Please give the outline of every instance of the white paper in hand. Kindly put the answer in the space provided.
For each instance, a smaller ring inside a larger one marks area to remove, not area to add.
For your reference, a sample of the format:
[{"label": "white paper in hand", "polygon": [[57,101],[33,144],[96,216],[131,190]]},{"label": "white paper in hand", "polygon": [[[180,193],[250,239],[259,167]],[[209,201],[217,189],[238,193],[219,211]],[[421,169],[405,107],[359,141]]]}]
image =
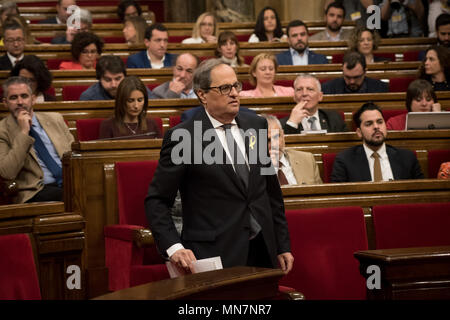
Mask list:
[{"label": "white paper in hand", "polygon": [[[197,273],[215,270],[223,269],[221,259],[218,255],[217,257],[208,258],[195,261],[192,263],[193,267],[193,273]],[[185,275],[186,273],[181,272],[172,262],[168,261],[166,264],[169,274],[171,278],[174,278]]]}]

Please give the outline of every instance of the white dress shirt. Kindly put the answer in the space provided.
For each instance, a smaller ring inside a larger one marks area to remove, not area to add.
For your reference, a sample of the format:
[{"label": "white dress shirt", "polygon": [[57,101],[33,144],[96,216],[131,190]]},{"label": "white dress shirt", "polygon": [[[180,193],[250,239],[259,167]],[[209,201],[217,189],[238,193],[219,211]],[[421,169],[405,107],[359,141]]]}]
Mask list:
[{"label": "white dress shirt", "polygon": [[293,65],[308,65],[308,49],[307,47],[301,56],[295,49],[291,48],[290,49],[290,50],[293,62]]},{"label": "white dress shirt", "polygon": [[[386,150],[386,146],[384,142],[383,145],[376,151],[379,155],[380,159],[380,164],[382,173],[383,181],[387,181],[394,180],[393,175],[388,156]],[[372,155],[374,151],[368,147],[364,142],[363,145],[369,165],[369,167],[371,175],[371,181],[374,181],[374,161],[375,161]]]},{"label": "white dress shirt", "polygon": [[147,56],[150,62],[151,68],[154,69],[160,69],[164,67],[165,54],[163,57],[161,60],[162,61],[157,62],[153,62],[151,59],[149,54],[147,50]]},{"label": "white dress shirt", "polygon": [[[296,179],[291,166],[288,160],[283,153],[281,157],[278,161],[282,164],[281,169],[287,180],[290,186],[291,185],[297,185],[298,183]],[[277,173],[278,171],[278,167],[276,171]]]},{"label": "white dress shirt", "polygon": [[12,65],[12,67],[14,67],[17,60],[19,60],[19,61],[23,59],[24,58],[24,54],[23,54],[19,57],[17,58],[13,56],[8,52],[7,51],[7,55]]}]

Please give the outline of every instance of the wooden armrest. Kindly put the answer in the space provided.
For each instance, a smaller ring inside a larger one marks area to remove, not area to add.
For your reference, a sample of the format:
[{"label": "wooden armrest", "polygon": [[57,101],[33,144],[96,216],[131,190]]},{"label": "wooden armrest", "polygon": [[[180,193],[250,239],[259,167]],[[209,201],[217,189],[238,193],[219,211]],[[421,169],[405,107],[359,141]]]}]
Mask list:
[{"label": "wooden armrest", "polygon": [[150,230],[148,229],[139,229],[134,231],[133,238],[135,243],[138,248],[151,246],[155,244],[153,236]]}]

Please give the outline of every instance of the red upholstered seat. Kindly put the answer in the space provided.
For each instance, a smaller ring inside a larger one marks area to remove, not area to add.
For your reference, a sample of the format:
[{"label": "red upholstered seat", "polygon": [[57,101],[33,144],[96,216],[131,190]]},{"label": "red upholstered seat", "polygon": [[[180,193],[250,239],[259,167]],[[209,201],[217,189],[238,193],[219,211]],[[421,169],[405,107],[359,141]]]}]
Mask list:
[{"label": "red upholstered seat", "polygon": [[392,110],[382,110],[382,114],[385,122],[386,122],[392,117],[402,114],[407,113],[407,110],[405,109],[396,109]]},{"label": "red upholstered seat", "polygon": [[272,113],[274,114],[271,114],[279,119],[281,119],[290,115],[290,113],[285,113],[281,112],[279,113]]},{"label": "red upholstered seat", "polygon": [[331,180],[331,176],[335,159],[337,154],[335,153],[324,153],[322,154],[323,172],[323,179],[324,183],[329,183]]},{"label": "red upholstered seat", "polygon": [[403,61],[419,61],[419,52],[421,51],[408,51],[403,53]]},{"label": "red upholstered seat", "polygon": [[113,291],[145,283],[151,281],[161,280],[169,277],[168,272],[163,260],[157,252],[156,246],[141,248],[136,245],[133,240],[134,231],[141,229],[148,228],[148,223],[145,214],[144,201],[148,188],[158,164],[157,160],[150,161],[128,162],[117,162],[115,166],[117,185],[119,220],[119,224],[115,225],[105,226],[104,230],[105,234],[105,263],[109,270],[109,288]]},{"label": "red upholstered seat", "polygon": [[445,162],[449,162],[450,160],[450,150],[446,149],[448,150],[429,150],[428,153],[428,178],[436,178],[440,168],[440,165]]},{"label": "red upholstered seat", "polygon": [[181,116],[170,116],[169,119],[169,127],[171,128],[177,125],[181,122]]},{"label": "red upholstered seat", "polygon": [[82,93],[90,87],[89,85],[75,85],[73,86],[63,86],[62,91],[62,95],[63,101],[78,101]]},{"label": "red upholstered seat", "polygon": [[237,34],[236,37],[239,42],[248,42],[249,38],[250,38],[250,34]]},{"label": "red upholstered seat", "polygon": [[293,87],[294,80],[276,80],[275,83],[277,85],[289,87]]},{"label": "red upholstered seat", "polygon": [[95,140],[99,138],[100,126],[101,122],[105,119],[103,118],[94,118],[92,119],[80,119],[76,120],[76,122],[77,136],[79,141],[86,141]]},{"label": "red upholstered seat", "polygon": [[243,56],[244,60],[244,63],[249,65],[250,66],[253,60],[254,56]]},{"label": "red upholstered seat", "polygon": [[47,68],[50,70],[58,70],[59,68],[60,63],[63,61],[67,61],[67,59],[61,59],[55,58],[53,59],[47,59]]},{"label": "red upholstered seat", "polygon": [[192,37],[189,35],[182,35],[180,36],[169,36],[169,43],[181,43],[183,40]]},{"label": "red upholstered seat", "polygon": [[402,77],[398,78],[391,78],[389,81],[389,92],[406,92],[408,87],[411,82],[415,80],[415,78],[411,77]]},{"label": "red upholstered seat", "polygon": [[110,36],[106,37],[103,37],[104,44],[105,43],[124,43],[126,42],[124,37],[119,37]]},{"label": "red upholstered seat", "polygon": [[367,243],[365,223],[362,208],[358,207],[339,207],[337,208],[307,209],[301,210],[287,210],[286,214],[291,240],[291,250],[295,259],[292,271],[280,281],[280,285],[293,287],[304,294],[306,300],[325,299],[366,299],[365,279],[359,274],[359,264],[352,254],[359,250],[367,250]]},{"label": "red upholstered seat", "polygon": [[376,249],[403,248],[410,247],[431,246],[450,245],[450,202],[444,203],[424,203],[404,204],[382,205],[372,207],[376,244]]},{"label": "red upholstered seat", "polygon": [[26,234],[14,234],[10,235],[0,235],[0,300],[41,300],[39,282],[34,257],[34,255],[29,236]]}]

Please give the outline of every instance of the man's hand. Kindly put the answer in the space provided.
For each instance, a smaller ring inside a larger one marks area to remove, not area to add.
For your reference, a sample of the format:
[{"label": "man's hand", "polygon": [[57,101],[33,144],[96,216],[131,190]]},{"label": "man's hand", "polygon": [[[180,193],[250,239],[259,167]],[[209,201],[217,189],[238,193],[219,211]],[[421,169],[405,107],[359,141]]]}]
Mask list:
[{"label": "man's hand", "polygon": [[77,29],[73,27],[67,27],[66,34],[66,40],[71,43],[72,42],[74,37],[77,32],[78,34],[78,29]]},{"label": "man's hand", "polygon": [[178,94],[180,94],[185,88],[185,84],[182,82],[181,82],[179,77],[175,78],[173,78],[171,82],[169,84],[169,89],[174,92]]},{"label": "man's hand", "polygon": [[213,35],[210,35],[206,37],[206,42],[209,43],[215,43],[217,42],[217,38]]},{"label": "man's hand", "polygon": [[285,274],[289,273],[292,269],[293,266],[294,258],[290,252],[286,252],[277,256],[280,266],[282,270]]},{"label": "man's hand", "polygon": [[439,103],[434,103],[432,106],[432,107],[431,111],[434,112],[440,112],[441,110],[441,104]]},{"label": "man's hand", "polygon": [[32,120],[31,116],[29,112],[25,110],[20,110],[18,114],[17,115],[17,121],[20,128],[22,132],[26,135],[30,134],[29,133],[32,121]]},{"label": "man's hand", "polygon": [[308,111],[303,107],[307,104],[307,101],[300,101],[292,110],[290,116],[288,120],[289,121],[297,124],[297,125],[301,123],[303,119],[304,118],[309,115]]},{"label": "man's hand", "polygon": [[187,273],[192,273],[193,271],[192,266],[192,262],[197,260],[195,256],[191,250],[187,249],[179,249],[170,257],[170,261],[180,269]]}]

